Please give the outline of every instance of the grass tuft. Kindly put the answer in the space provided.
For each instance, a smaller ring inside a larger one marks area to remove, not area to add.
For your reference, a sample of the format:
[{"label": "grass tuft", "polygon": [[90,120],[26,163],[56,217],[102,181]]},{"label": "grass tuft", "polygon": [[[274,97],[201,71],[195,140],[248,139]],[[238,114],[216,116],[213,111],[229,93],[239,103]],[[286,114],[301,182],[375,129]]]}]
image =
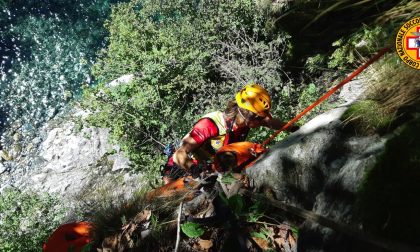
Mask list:
[{"label": "grass tuft", "polygon": [[407,21],[414,17],[418,16],[420,12],[420,3],[416,0],[404,0],[392,8],[384,12],[380,15],[379,15],[375,21],[377,23],[382,25],[388,22]]},{"label": "grass tuft", "polygon": [[364,75],[366,79],[367,90],[365,95],[362,100],[352,105],[346,112],[342,118],[346,124],[350,124],[357,130],[355,131],[362,134],[381,133],[386,133],[398,126],[419,109],[420,105],[420,71],[407,66],[394,54],[390,54],[367,71]]},{"label": "grass tuft", "polygon": [[390,55],[382,63],[379,68],[371,70],[368,74],[372,74],[368,81],[368,90],[367,97],[372,99],[380,103],[384,110],[388,111],[390,113],[402,113],[411,112],[417,109],[420,102],[420,71],[407,66],[395,55]]},{"label": "grass tuft", "polygon": [[378,102],[371,100],[363,100],[351,106],[345,113],[342,117],[346,118],[344,122],[347,123],[351,122],[354,125],[356,125],[357,132],[364,135],[368,135],[377,132],[381,131],[385,131],[389,128],[391,124],[394,119],[394,115],[386,112],[381,106]]}]

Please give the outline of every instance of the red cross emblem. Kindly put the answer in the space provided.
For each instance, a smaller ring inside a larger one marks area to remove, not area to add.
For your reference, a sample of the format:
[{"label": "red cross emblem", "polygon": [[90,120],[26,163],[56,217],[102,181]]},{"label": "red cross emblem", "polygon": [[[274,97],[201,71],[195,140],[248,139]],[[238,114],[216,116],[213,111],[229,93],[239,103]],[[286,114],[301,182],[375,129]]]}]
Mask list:
[{"label": "red cross emblem", "polygon": [[412,32],[413,35],[416,35],[414,36],[406,36],[406,50],[416,50],[416,59],[419,60],[420,60],[420,26],[416,27],[416,32]]}]

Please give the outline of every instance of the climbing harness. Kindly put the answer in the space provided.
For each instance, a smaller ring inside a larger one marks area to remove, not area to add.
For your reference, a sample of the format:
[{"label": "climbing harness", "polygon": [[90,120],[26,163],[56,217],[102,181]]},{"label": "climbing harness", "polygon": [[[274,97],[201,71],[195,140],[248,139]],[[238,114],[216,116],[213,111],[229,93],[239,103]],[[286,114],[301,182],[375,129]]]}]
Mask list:
[{"label": "climbing harness", "polygon": [[[357,69],[316,101],[309,106],[272,135],[261,144],[249,142],[242,142],[234,143],[221,147],[217,152],[215,156],[215,168],[219,171],[224,171],[232,167],[237,167],[241,169],[244,169],[250,166],[267,150],[266,145],[272,140],[281,132],[287,129],[304,115],[332,95],[333,93],[346,84],[370,65],[391,49],[388,47],[382,49],[368,61]],[[228,164],[222,163],[228,160]]]},{"label": "climbing harness", "polygon": [[[193,167],[190,168],[191,172],[195,167],[195,175],[199,174],[203,171],[208,171],[213,170],[213,159],[218,149],[233,142],[244,140],[248,132],[248,130],[237,135],[233,131],[234,120],[225,118],[223,112],[217,111],[205,115],[199,120],[208,119],[217,127],[218,136],[212,138],[206,141],[197,149],[192,152]],[[165,146],[163,153],[167,156],[167,160],[164,165],[161,165],[160,170],[161,175],[165,182],[173,181],[179,178],[187,176],[187,172],[175,164],[172,157],[175,151],[175,144],[169,144]]]}]

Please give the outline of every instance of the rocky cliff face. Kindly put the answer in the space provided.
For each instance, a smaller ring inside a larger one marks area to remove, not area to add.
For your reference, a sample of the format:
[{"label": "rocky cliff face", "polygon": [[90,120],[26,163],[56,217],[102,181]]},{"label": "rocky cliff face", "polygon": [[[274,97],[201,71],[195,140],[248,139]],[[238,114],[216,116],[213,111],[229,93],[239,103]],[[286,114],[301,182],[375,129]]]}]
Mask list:
[{"label": "rocky cliff face", "polygon": [[[142,174],[132,174],[126,171],[131,163],[120,150],[118,146],[111,144],[109,140],[110,136],[109,129],[89,127],[82,127],[76,122],[87,114],[80,109],[74,108],[64,116],[54,119],[45,125],[37,138],[27,145],[20,148],[18,140],[11,147],[9,161],[2,162],[2,171],[0,177],[0,185],[2,189],[10,186],[19,188],[23,190],[32,190],[38,192],[45,192],[57,194],[65,199],[68,205],[74,205],[81,197],[85,200],[94,200],[95,192],[108,188],[110,192],[114,193],[113,197],[129,196],[132,191],[141,187]],[[19,152],[14,150],[19,148]]]},{"label": "rocky cliff face", "polygon": [[[375,163],[377,158],[384,150],[385,144],[388,138],[376,135],[362,137],[354,136],[354,132],[347,132],[340,119],[347,107],[340,107],[319,116],[310,121],[299,130],[291,135],[285,140],[275,146],[253,166],[246,171],[257,188],[269,188],[273,190],[277,199],[286,203],[306,209],[339,222],[350,224],[357,227],[357,220],[354,215],[355,211],[354,206],[357,192],[368,169]],[[329,229],[310,222],[305,222],[300,226],[299,247],[301,251],[354,251],[355,246],[359,246],[351,240],[347,239]]]},{"label": "rocky cliff face", "polygon": [[[247,170],[254,186],[261,189],[267,187],[273,190],[276,198],[289,204],[313,211],[318,214],[345,223],[355,223],[354,209],[355,195],[363,180],[363,176],[376,160],[377,156],[384,151],[384,145],[388,138],[376,135],[365,137],[354,136],[353,132],[346,131],[340,119],[347,107],[343,106],[316,117],[286,139],[273,147],[253,166]],[[142,174],[131,174],[126,171],[130,163],[118,147],[109,143],[109,130],[89,127],[80,128],[73,118],[85,117],[85,112],[74,108],[64,117],[50,121],[42,130],[40,136],[19,152],[13,152],[14,160],[0,162],[0,189],[11,186],[45,192],[57,193],[65,198],[69,206],[81,199],[96,201],[95,192],[108,188],[107,192],[113,192],[115,197],[129,196],[132,191],[141,188]],[[321,251],[330,248],[344,248],[339,251],[351,251],[351,240],[343,240],[341,236],[331,230],[309,222],[303,222],[300,227],[299,246],[300,251]],[[359,81],[354,81],[339,95],[348,104],[355,100],[362,91]]]},{"label": "rocky cliff face", "polygon": [[[65,205],[75,209],[80,203],[88,204],[107,199],[129,198],[133,191],[139,190],[144,183],[143,174],[134,174],[129,172],[130,162],[118,146],[111,143],[109,129],[91,127],[82,123],[89,113],[76,106],[66,109],[43,126],[36,138],[27,143],[22,140],[21,132],[24,132],[25,125],[17,124],[6,130],[7,138],[14,142],[8,142],[6,146],[0,146],[0,191],[8,187],[14,187],[24,190],[52,193],[63,199]],[[108,84],[109,88],[127,83],[132,80],[133,75],[125,75]]]}]

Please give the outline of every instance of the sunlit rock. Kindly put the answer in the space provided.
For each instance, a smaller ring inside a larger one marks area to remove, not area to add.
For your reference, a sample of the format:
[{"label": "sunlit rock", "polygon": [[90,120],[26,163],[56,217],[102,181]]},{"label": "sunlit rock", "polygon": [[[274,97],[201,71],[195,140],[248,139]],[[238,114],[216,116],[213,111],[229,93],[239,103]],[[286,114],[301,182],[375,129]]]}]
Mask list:
[{"label": "sunlit rock", "polygon": [[357,79],[350,82],[344,86],[343,87],[340,92],[339,97],[345,104],[349,104],[355,102],[361,95],[366,90],[366,86],[364,81],[360,79]]},{"label": "sunlit rock", "polygon": [[138,189],[142,182],[142,174],[132,174],[126,172],[130,167],[130,162],[121,151],[118,146],[109,142],[109,129],[76,125],[75,116],[87,116],[86,112],[75,108],[46,124],[40,132],[40,137],[34,139],[30,146],[32,150],[36,149],[36,153],[29,153],[27,145],[25,151],[26,155],[8,163],[14,168],[8,172],[4,172],[0,176],[0,190],[11,186],[27,190],[32,190],[40,192],[56,193],[64,198],[70,205],[81,200],[80,195],[88,191],[92,194],[105,188],[112,188],[112,194],[116,197],[128,197],[132,191]]},{"label": "sunlit rock", "polygon": [[132,74],[126,74],[128,75],[124,75],[112,81],[105,86],[110,87],[115,87],[122,84],[126,84],[133,80],[134,79],[134,75]]},{"label": "sunlit rock", "polygon": [[[353,132],[346,132],[340,119],[347,107],[339,107],[316,117],[304,125],[301,129],[273,147],[253,166],[246,170],[252,179],[253,185],[260,189],[267,188],[273,191],[277,199],[294,206],[306,209],[339,222],[356,225],[353,218],[357,190],[361,185],[364,176],[368,170],[376,161],[379,155],[384,151],[387,138],[376,135],[368,136],[354,136]],[[346,246],[346,241],[340,241],[339,234],[312,222],[307,221],[300,226],[299,233],[299,243],[301,251],[322,251],[323,246],[327,246],[332,242],[337,242],[343,245],[335,245],[338,251]]]}]

